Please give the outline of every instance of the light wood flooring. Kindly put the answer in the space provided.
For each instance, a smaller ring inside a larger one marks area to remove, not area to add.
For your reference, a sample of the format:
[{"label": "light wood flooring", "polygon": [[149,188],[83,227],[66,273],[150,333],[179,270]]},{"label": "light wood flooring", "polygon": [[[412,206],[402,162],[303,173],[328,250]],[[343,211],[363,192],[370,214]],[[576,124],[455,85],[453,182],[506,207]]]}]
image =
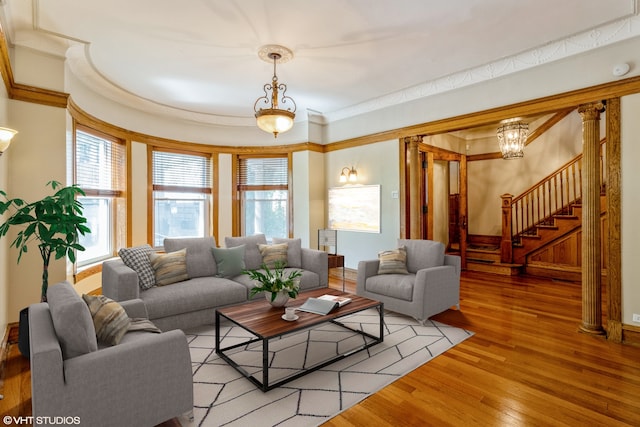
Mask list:
[{"label": "light wood flooring", "polygon": [[[471,330],[476,334],[467,340],[329,421],[323,426],[570,426],[640,426],[640,347],[626,346],[576,332],[581,313],[580,305],[581,295],[580,284],[529,277],[507,277],[474,272],[463,272],[461,283],[461,311],[450,310],[432,318],[441,322]],[[10,345],[8,362],[5,367],[4,400],[0,400],[0,414],[30,415],[30,378],[28,362],[18,354],[17,345]],[[341,289],[341,282],[332,276],[330,286]],[[347,291],[354,291],[355,284],[348,280]],[[163,427],[178,425],[174,420],[163,424]]]}]

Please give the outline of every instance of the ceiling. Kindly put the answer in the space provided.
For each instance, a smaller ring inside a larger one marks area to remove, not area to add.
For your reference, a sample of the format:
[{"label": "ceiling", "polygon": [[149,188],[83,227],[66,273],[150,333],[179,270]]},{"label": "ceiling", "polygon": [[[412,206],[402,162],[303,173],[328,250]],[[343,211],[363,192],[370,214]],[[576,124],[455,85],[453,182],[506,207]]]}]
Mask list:
[{"label": "ceiling", "polygon": [[159,0],[0,0],[0,18],[10,46],[22,46],[66,58],[70,70],[77,78],[109,98],[141,110],[204,122],[231,125],[253,125],[253,104],[262,93],[263,84],[270,82],[274,66],[257,57],[261,45],[278,44],[293,50],[294,59],[277,67],[278,80],[288,86],[287,94],[297,102],[297,120],[305,120],[309,111],[329,122],[512,73],[600,47],[612,38],[602,38],[636,15],[636,0],[428,0],[320,0],[193,0],[186,2]]}]

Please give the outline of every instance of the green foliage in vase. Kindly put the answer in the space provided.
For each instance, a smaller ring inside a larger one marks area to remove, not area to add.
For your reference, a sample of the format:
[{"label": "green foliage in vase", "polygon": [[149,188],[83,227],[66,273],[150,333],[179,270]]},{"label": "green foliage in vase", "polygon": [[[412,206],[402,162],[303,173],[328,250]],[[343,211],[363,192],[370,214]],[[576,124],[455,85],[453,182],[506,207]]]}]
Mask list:
[{"label": "green foliage in vase", "polygon": [[263,263],[260,270],[246,270],[242,272],[247,275],[256,282],[256,286],[251,289],[250,294],[252,296],[260,292],[271,292],[271,302],[274,301],[278,293],[282,291],[286,292],[290,298],[296,298],[299,292],[299,278],[302,274],[298,269],[290,272],[285,277],[284,263],[277,261],[272,269]]},{"label": "green foliage in vase", "polygon": [[[17,261],[19,263],[23,254],[28,252],[28,247],[31,242],[36,241],[43,261],[41,301],[46,301],[46,294],[48,286],[48,267],[52,253],[56,260],[66,256],[71,262],[75,262],[76,256],[75,251],[85,251],[84,247],[78,243],[80,235],[92,232],[86,225],[87,219],[82,216],[83,206],[75,197],[86,195],[77,185],[60,188],[51,196],[47,196],[40,200],[30,203],[18,198],[9,199],[4,191],[0,191],[0,216],[8,211],[13,210],[12,214],[0,225],[0,239],[8,233],[9,229],[15,226],[21,229],[9,247],[15,247],[19,251]],[[56,181],[51,181],[46,185],[55,190],[62,184]]]}]

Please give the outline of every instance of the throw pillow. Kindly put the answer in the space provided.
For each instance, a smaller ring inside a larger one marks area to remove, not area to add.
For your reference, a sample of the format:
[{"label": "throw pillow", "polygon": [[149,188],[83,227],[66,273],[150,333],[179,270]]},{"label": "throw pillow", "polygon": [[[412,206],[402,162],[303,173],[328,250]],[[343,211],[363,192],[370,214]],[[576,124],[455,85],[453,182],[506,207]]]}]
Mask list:
[{"label": "throw pillow", "polygon": [[127,332],[141,331],[146,332],[161,333],[162,331],[153,324],[149,319],[143,318],[134,318],[130,320],[130,325]]},{"label": "throw pillow", "polygon": [[258,248],[258,244],[268,244],[264,234],[260,233],[248,236],[225,237],[225,248],[231,248],[243,245],[245,246],[244,262],[247,269],[259,269],[262,262],[262,257]]},{"label": "throw pillow", "polygon": [[271,241],[275,244],[284,243],[286,242],[288,244],[287,251],[287,266],[294,268],[302,268],[301,239],[297,238],[292,239],[278,238],[274,237]]},{"label": "throw pillow", "polygon": [[266,266],[273,269],[278,261],[281,265],[281,267],[286,267],[288,258],[287,252],[288,252],[288,243],[280,243],[278,244],[267,245],[265,244],[259,244],[258,247],[262,256],[262,261]]},{"label": "throw pillow", "polygon": [[68,359],[98,350],[97,348],[96,334],[90,311],[87,306],[70,283],[65,281],[48,287],[47,294],[47,300],[54,328],[62,350],[63,359]]},{"label": "throw pillow", "polygon": [[164,254],[150,253],[150,262],[155,274],[155,282],[157,286],[163,286],[187,280],[189,277],[187,273],[186,254],[188,249],[184,248],[184,249],[177,251]]},{"label": "throw pillow", "polygon": [[378,253],[379,265],[378,274],[408,274],[406,263],[407,256],[406,249],[403,245],[402,247],[392,250],[383,251]]},{"label": "throw pillow", "polygon": [[241,245],[230,248],[212,248],[213,253],[217,266],[218,276],[223,277],[233,277],[241,274],[245,267],[244,257],[245,251],[245,245]]},{"label": "throw pillow", "polygon": [[121,248],[117,253],[126,265],[137,273],[139,280],[139,285],[141,289],[145,290],[155,286],[155,275],[149,257],[153,250],[148,244],[130,248]]},{"label": "throw pillow", "polygon": [[217,275],[216,264],[211,248],[216,247],[215,237],[211,236],[206,237],[190,238],[164,238],[164,248],[166,252],[173,252],[187,248],[186,262],[187,266],[187,273],[189,278],[206,277]]},{"label": "throw pillow", "polygon": [[93,321],[98,341],[110,345],[117,345],[129,329],[130,320],[124,308],[117,302],[103,295],[99,295],[95,296],[83,294],[82,297],[89,308]]}]

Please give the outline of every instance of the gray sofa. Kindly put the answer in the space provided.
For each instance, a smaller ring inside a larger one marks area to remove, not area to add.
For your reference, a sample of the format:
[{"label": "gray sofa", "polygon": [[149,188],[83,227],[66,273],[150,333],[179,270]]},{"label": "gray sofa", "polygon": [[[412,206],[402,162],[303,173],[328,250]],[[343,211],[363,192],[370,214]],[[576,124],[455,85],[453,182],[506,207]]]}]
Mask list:
[{"label": "gray sofa", "polygon": [[[116,427],[125,426],[153,426],[182,415],[193,412],[193,392],[191,360],[186,337],[182,331],[156,333],[140,330],[127,332],[115,346],[104,345],[96,337],[96,330],[88,306],[68,282],[48,286],[48,302],[29,306],[29,322],[32,416],[41,417],[39,425],[80,424],[84,426]],[[146,308],[140,299],[120,303],[129,318],[146,319]]]},{"label": "gray sofa", "polygon": [[425,240],[397,239],[398,248],[405,248],[406,255],[405,264],[401,266],[398,257],[393,259],[392,269],[381,268],[381,259],[360,261],[358,265],[356,294],[383,302],[386,309],[411,316],[422,322],[432,316],[455,306],[459,309],[461,261],[459,256],[446,254],[444,246],[441,242]]},{"label": "gray sofa", "polygon": [[[186,263],[188,279],[180,282],[164,286],[155,286],[143,290],[139,285],[139,274],[119,259],[107,261],[102,266],[102,291],[104,295],[117,301],[140,298],[145,304],[151,321],[163,331],[174,329],[186,329],[201,325],[214,323],[214,314],[217,307],[238,304],[250,299],[249,293],[254,284],[246,274],[237,274],[227,277],[219,277],[217,264],[212,249],[216,246],[214,237],[203,238],[167,238],[164,242],[165,252],[172,253],[186,248]],[[273,243],[287,243],[287,270],[299,270],[303,273],[300,282],[301,291],[328,286],[328,261],[326,252],[301,247],[300,239],[274,239]],[[229,237],[225,239],[225,248],[237,248],[244,244],[244,263],[246,269],[258,269],[262,263],[262,256],[257,245],[268,244],[263,233],[250,236],[238,237]],[[261,293],[253,298],[265,298]]]}]

